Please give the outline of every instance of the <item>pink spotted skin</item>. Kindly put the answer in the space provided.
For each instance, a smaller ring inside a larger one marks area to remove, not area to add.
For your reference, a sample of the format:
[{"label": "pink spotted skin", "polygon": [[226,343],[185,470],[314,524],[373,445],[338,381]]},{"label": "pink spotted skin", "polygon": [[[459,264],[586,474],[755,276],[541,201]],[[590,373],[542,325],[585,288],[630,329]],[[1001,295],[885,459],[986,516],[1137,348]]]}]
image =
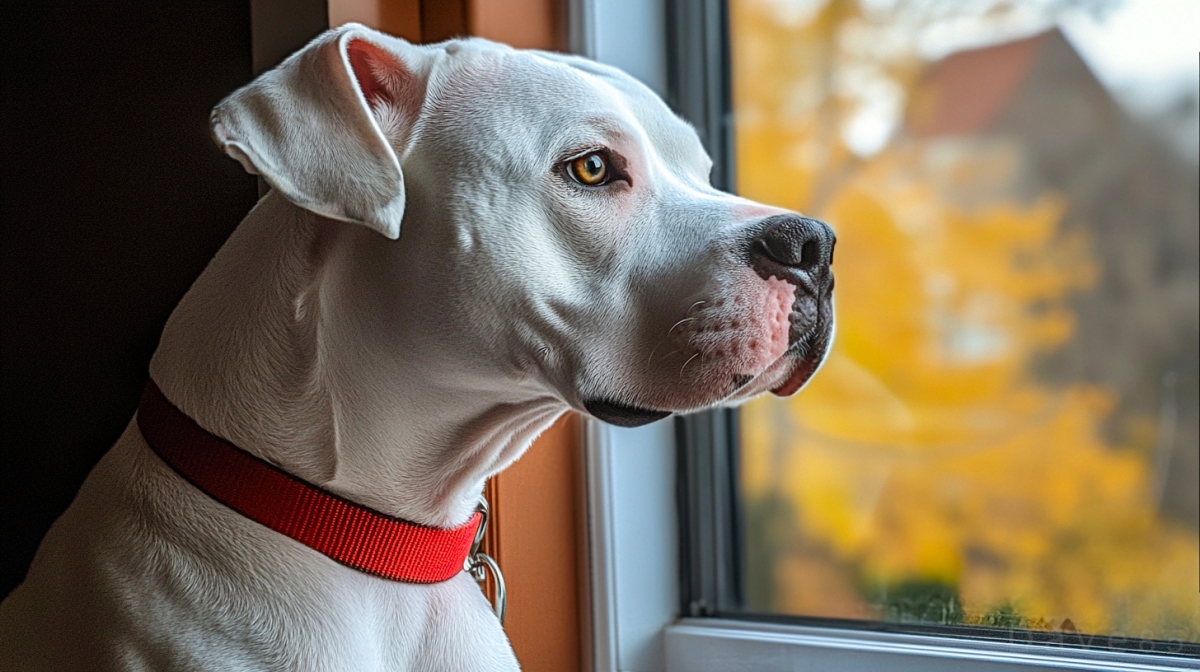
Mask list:
[{"label": "pink spotted skin", "polygon": [[773,276],[764,281],[749,269],[744,269],[734,281],[736,291],[725,293],[694,305],[686,319],[674,332],[679,342],[701,361],[694,362],[709,375],[717,377],[754,376],[762,373],[784,354],[789,344],[789,315],[795,296],[795,286]]}]

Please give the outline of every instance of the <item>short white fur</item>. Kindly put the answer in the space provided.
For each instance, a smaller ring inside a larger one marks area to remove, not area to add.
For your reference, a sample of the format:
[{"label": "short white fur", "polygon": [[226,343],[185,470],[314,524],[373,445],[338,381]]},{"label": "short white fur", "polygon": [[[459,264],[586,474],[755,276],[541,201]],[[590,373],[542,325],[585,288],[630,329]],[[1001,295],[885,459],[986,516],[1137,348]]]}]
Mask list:
[{"label": "short white fur", "polygon": [[[756,318],[759,306],[746,304],[744,326],[714,325],[701,352],[693,337],[708,318],[697,305],[766,295],[766,286],[738,259],[749,225],[779,211],[716,191],[707,182],[710,163],[695,134],[649,90],[618,70],[566,55],[521,51],[475,38],[421,47],[352,24],[327,33],[214,109],[213,134],[221,148],[274,187],[241,224],[171,315],[149,370],[168,398],[208,430],[312,483],[386,513],[434,526],[457,526],[470,516],[485,479],[510,465],[557,417],[595,397],[679,413],[744,400],[780,384],[789,369],[779,360],[745,372],[745,363],[712,355],[724,339],[740,344],[776,328]],[[430,586],[390,582],[349,569],[222,506],[180,478],[155,456],[132,422],[43,541],[25,582],[0,606],[0,659],[7,670],[516,670],[518,663],[486,600],[467,574]],[[607,147],[624,158],[627,180],[595,190],[571,182],[560,168],[565,157],[591,147]],[[349,52],[365,48],[371,72],[355,71]],[[382,98],[369,101],[359,83],[373,77]],[[754,375],[750,384],[731,389],[733,374]]]}]

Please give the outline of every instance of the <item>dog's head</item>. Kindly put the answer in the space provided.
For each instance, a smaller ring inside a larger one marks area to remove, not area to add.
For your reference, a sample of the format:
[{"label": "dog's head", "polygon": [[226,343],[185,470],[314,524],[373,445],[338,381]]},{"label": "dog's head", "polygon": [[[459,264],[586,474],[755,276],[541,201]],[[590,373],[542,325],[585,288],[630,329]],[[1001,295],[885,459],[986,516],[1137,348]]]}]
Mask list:
[{"label": "dog's head", "polygon": [[616,69],[566,55],[514,50],[479,39],[417,46],[353,25],[332,31],[217,106],[212,118],[214,136],[223,149],[299,206],[330,218],[362,224],[398,242],[371,235],[369,291],[396,330],[419,331],[448,377],[466,370],[473,385],[491,377],[533,386],[601,419],[620,425],[637,425],[674,413],[744,400],[768,390],[784,395],[796,392],[822,363],[832,337],[833,233],[821,222],[718,192],[707,183],[711,164],[694,131],[647,88]]}]

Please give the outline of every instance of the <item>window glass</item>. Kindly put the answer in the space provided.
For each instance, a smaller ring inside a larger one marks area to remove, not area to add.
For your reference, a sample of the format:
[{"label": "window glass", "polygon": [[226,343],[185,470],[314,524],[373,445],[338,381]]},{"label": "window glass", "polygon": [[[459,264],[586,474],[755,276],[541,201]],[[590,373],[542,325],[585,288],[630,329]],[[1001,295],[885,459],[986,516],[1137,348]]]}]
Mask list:
[{"label": "window glass", "polygon": [[739,457],[746,610],[773,614],[1010,628],[1200,642],[1197,343],[1200,284],[1197,154],[1197,52],[1200,48],[1200,3],[1185,1],[1078,2],[837,0],[729,0],[737,191],[830,222],[837,234],[836,339],[829,358],[810,385],[790,400],[760,399],[741,408]]}]

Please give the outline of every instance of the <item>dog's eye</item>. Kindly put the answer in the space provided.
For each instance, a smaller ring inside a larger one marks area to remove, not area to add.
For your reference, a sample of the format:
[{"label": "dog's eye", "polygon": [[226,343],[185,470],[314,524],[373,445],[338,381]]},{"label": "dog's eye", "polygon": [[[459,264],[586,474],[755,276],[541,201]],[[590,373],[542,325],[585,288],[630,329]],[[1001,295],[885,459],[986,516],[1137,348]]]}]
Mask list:
[{"label": "dog's eye", "polygon": [[599,152],[592,152],[571,161],[569,165],[570,175],[579,183],[588,186],[600,186],[608,182],[610,178],[610,170],[606,158]]}]

